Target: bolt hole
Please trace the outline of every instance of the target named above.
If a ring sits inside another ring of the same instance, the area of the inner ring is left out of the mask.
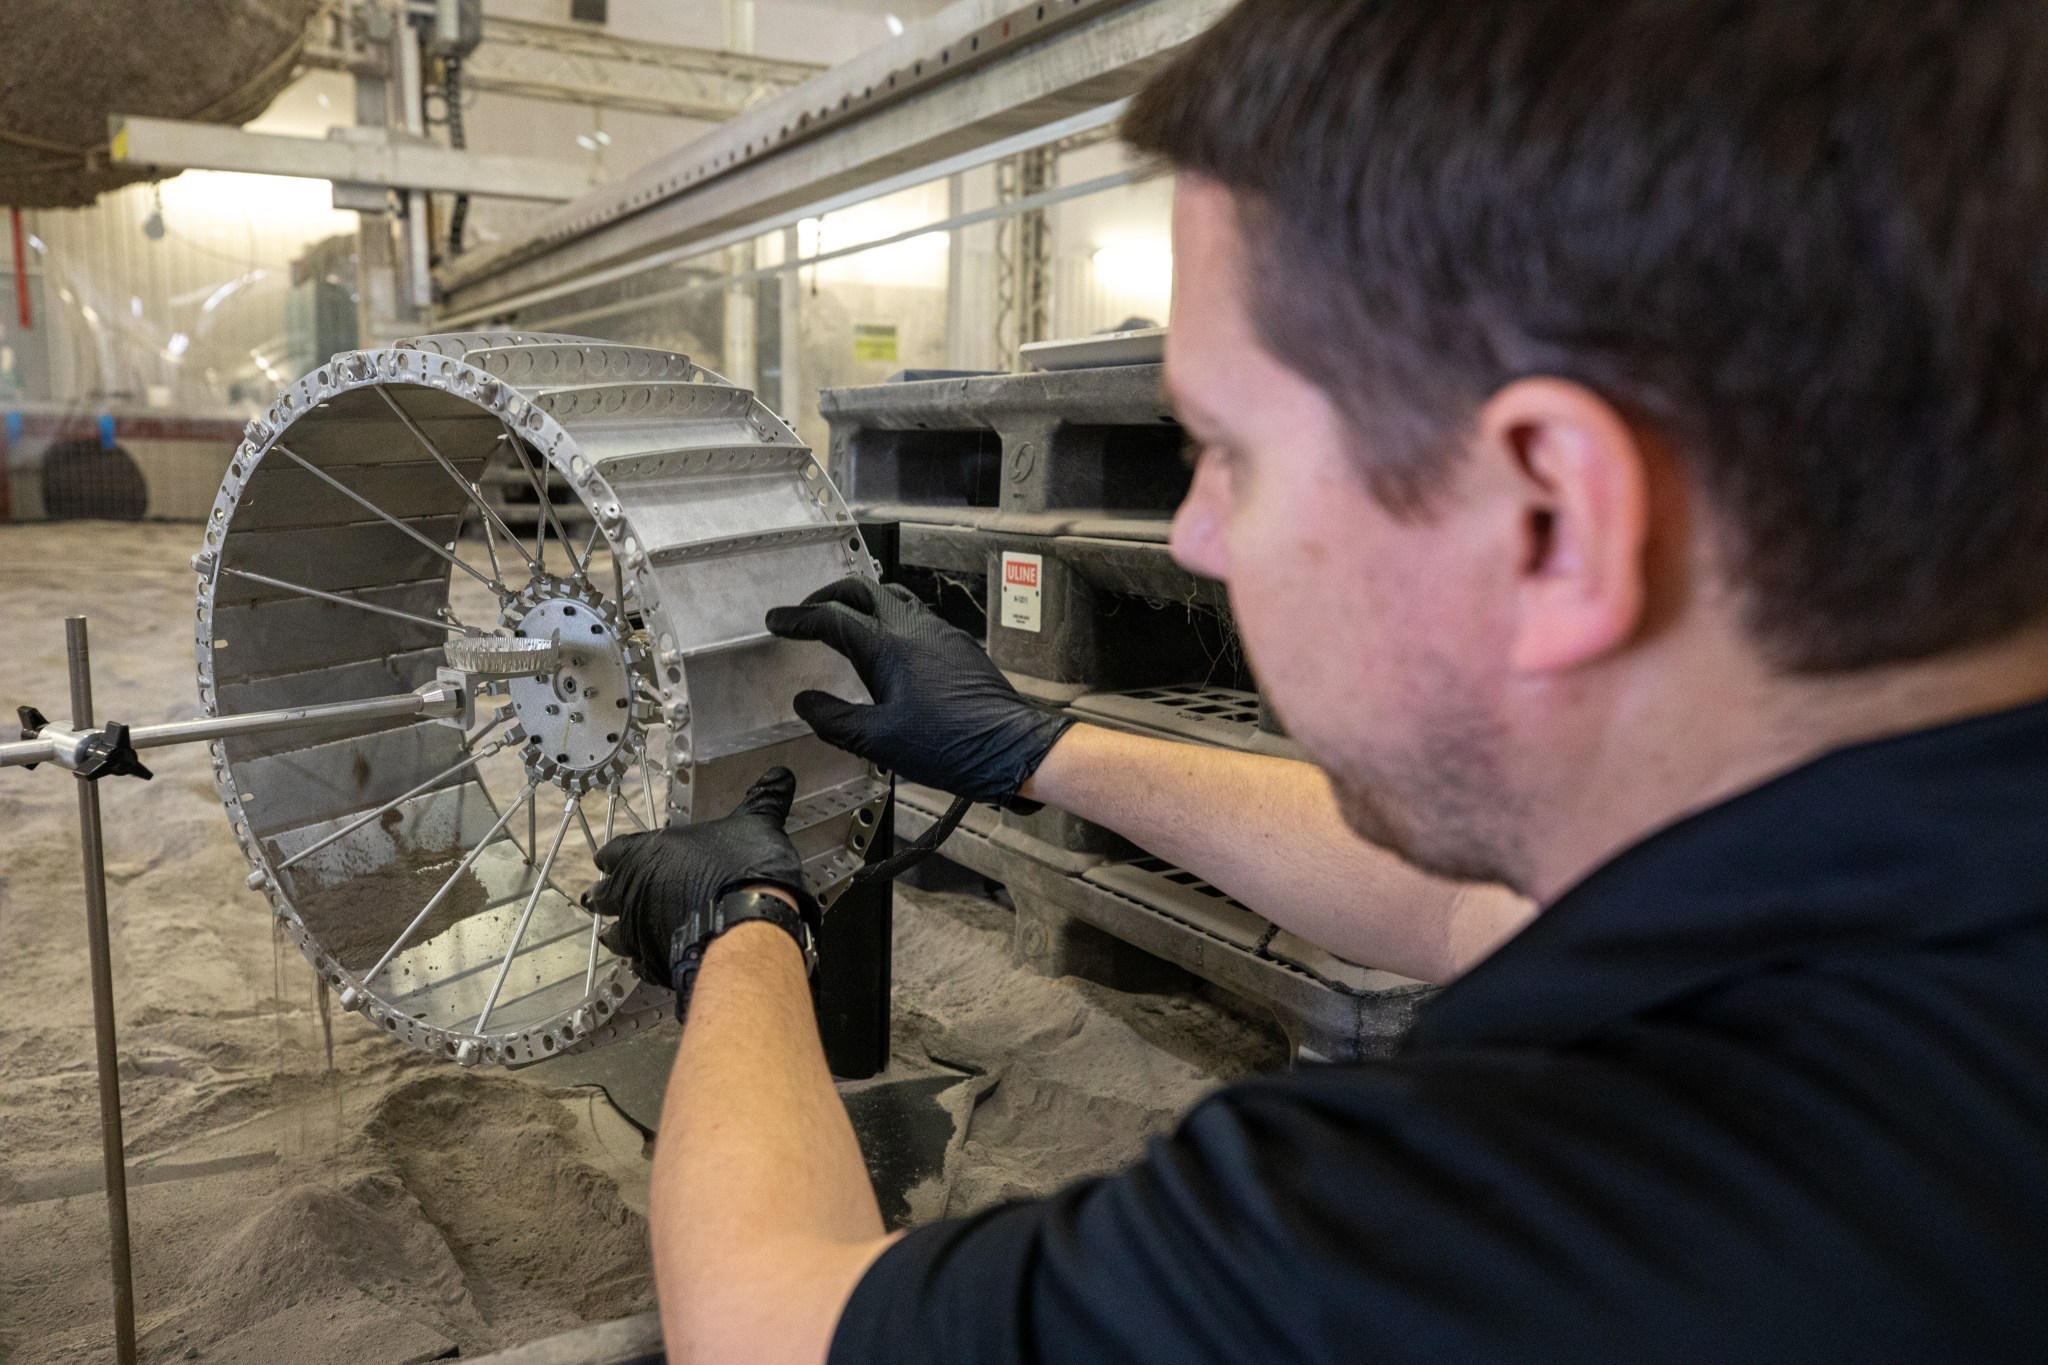
[[[620,698],[615,701],[615,707],[618,709],[627,709],[629,702],[624,698]]]
[[[875,815],[872,810],[862,809],[855,817],[858,823],[864,826],[872,826],[875,821]]]
[[[617,743],[619,738],[618,733],[608,733],[606,739],[608,743]]]
[[[556,761],[566,766],[570,761],[570,756],[565,752],[557,755]]]

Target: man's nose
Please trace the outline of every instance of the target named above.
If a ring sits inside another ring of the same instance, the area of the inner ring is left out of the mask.
[[[1188,491],[1174,517],[1169,547],[1176,563],[1193,574],[1226,582],[1229,568],[1226,535],[1228,502],[1225,478],[1209,459],[1199,463]]]

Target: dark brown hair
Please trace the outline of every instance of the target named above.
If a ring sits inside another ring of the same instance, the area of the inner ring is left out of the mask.
[[[1554,374],[1583,382],[1674,443],[1720,514],[1759,638],[1784,667],[1820,673],[1918,658],[2004,636],[2048,610],[2048,5],[2019,0],[1247,0],[1182,54],[1135,99],[1124,129],[1137,148],[1224,183],[1238,196],[1251,253],[1252,312],[1267,348],[1331,395],[1358,425],[1372,488],[1392,508],[1420,513],[1443,482],[1456,433],[1488,393],[1521,374]]]

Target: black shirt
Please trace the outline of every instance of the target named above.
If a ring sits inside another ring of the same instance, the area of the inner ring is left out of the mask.
[[[831,1365],[877,1362],[1541,1361],[2048,1361],[2048,703],[1838,752],[1657,833],[1604,865],[1428,1006],[1400,1055],[1384,1061],[1310,1068],[1221,1090],[1130,1170],[1058,1194],[915,1230],[881,1257],[858,1285],[835,1334]]]

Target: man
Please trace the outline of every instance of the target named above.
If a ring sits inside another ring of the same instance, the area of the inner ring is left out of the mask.
[[[731,820],[655,836],[609,854],[623,933],[652,969],[695,979],[655,1160],[653,1248],[670,1351],[681,1361],[1431,1360],[1970,1361],[2048,1358],[2048,465],[2048,18],[2032,0],[1256,0],[1227,17],[1137,98],[1126,133],[1179,171],[1170,391],[1201,455],[1173,540],[1183,565],[1224,581],[1260,680],[1334,795],[1305,772],[1260,764],[1220,820],[1214,783],[1237,760],[1063,724],[1021,703],[970,646],[900,598],[845,586],[770,623],[850,654],[877,705],[801,700],[818,731],[920,780],[981,798],[1057,801],[1193,864],[1206,841],[1258,907],[1363,960],[1454,980],[1392,1060],[1302,1070],[1225,1089],[1124,1174],[888,1240],[819,1052],[795,936],[772,922],[677,935],[697,904],[803,901],[772,777]],[[1387,922],[1318,863],[1349,858],[1337,821],[1436,874],[1507,882],[1545,907],[1523,927],[1509,902],[1445,897],[1431,922]]]

